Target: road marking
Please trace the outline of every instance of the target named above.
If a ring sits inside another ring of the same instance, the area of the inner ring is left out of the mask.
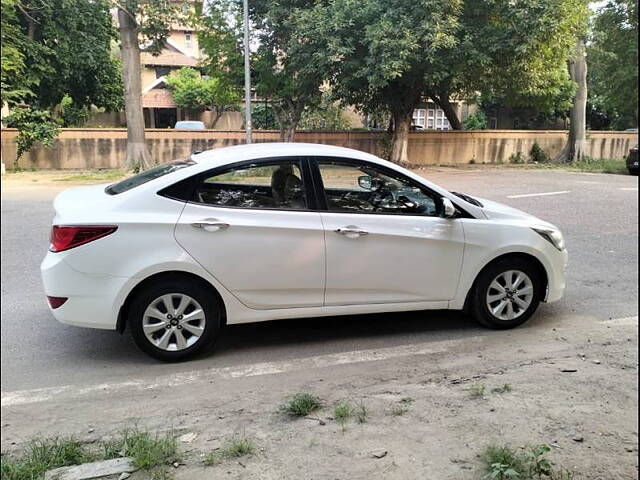
[[[459,345],[484,342],[484,336],[472,336],[459,339],[375,349],[362,350],[322,355],[283,361],[265,362],[229,367],[213,368],[189,372],[179,372],[171,375],[149,379],[140,379],[116,383],[92,385],[85,387],[74,385],[8,392],[2,392],[0,406],[5,407],[44,402],[60,397],[72,398],[84,396],[99,392],[111,394],[125,389],[144,390],[178,386],[212,380],[219,380],[277,374],[316,368],[323,368],[365,362],[372,362],[419,355],[444,353]]]
[[[621,190],[624,191],[638,191],[638,187],[623,187],[619,189]]]
[[[638,322],[639,316],[630,316],[632,317],[627,317],[608,320],[602,322],[608,325],[625,326],[638,326]]]
[[[506,197],[510,199],[525,198],[530,197],[545,196],[558,195],[563,194],[570,193],[570,191],[556,191],[555,192],[551,192],[535,193],[529,194],[511,195]]]

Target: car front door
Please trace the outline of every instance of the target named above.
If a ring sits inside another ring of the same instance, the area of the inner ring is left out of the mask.
[[[355,305],[359,304],[446,301],[454,298],[462,266],[464,247],[464,236],[461,220],[441,218],[441,197],[399,173],[369,162],[334,158],[314,158],[312,162],[324,197],[319,200],[324,203],[322,215],[326,241],[326,276],[325,305]]]
[[[288,158],[254,161],[212,171],[199,179],[191,200],[186,204],[175,230],[176,240],[189,254],[247,307],[255,309],[268,309],[321,306],[323,302],[325,274],[324,234],[320,214],[310,208],[314,198],[302,174],[304,167],[302,158]]]

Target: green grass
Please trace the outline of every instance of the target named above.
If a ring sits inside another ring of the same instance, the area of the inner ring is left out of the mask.
[[[557,163],[553,162],[537,163],[523,163],[519,162],[500,164],[507,167],[514,166],[519,168],[536,169],[558,169],[572,171],[594,173],[627,174],[626,159],[599,159],[587,157],[579,161],[570,163]]]
[[[43,478],[44,472],[51,469],[94,461],[98,459],[96,455],[90,452],[86,447],[73,437],[67,438],[49,438],[35,439],[26,445],[22,454],[18,456],[2,455],[1,462],[1,480],[27,480]]]
[[[402,416],[408,412],[409,410],[406,406],[400,405],[394,405],[389,411],[389,415],[394,416]]]
[[[44,472],[56,468],[122,457],[132,457],[134,466],[141,469],[152,471],[154,478],[160,474],[158,467],[169,465],[177,459],[177,444],[174,436],[170,434],[156,435],[135,430],[124,431],[117,439],[88,446],[73,437],[63,438],[47,438],[35,439],[27,444],[20,455],[11,455],[3,454],[1,460],[1,480],[34,480],[43,478]]]
[[[128,430],[123,432],[122,437],[103,446],[104,450],[104,458],[132,457],[134,466],[141,469],[148,470],[160,466],[169,465],[178,459],[177,446],[177,442],[175,436],[169,433],[163,434],[153,434],[136,430]]]
[[[586,172],[621,174],[628,174],[628,172],[625,159],[596,159],[587,157],[580,161],[567,165],[567,169],[574,169]]]
[[[317,410],[321,407],[321,400],[316,396],[310,393],[302,392],[294,395],[284,404],[280,406],[280,411],[291,416],[300,417],[304,417]]]
[[[572,472],[562,467],[557,467],[547,456],[551,449],[545,444],[517,449],[506,446],[500,446],[492,445],[488,446],[481,456],[484,467],[483,480],[538,480],[542,479],[551,480],[571,480],[575,477]]]
[[[336,421],[340,424],[344,431],[346,424],[353,414],[353,407],[348,401],[343,401],[334,408],[333,412],[333,416]]]
[[[361,424],[366,423],[368,418],[368,410],[366,406],[362,401],[355,406],[353,413],[355,417],[357,422]]]
[[[79,173],[55,179],[56,182],[86,182],[103,181],[107,182],[113,180],[117,180],[125,176],[127,173],[121,170],[114,169],[112,170],[98,170],[89,172]]]
[[[235,437],[228,441],[224,448],[208,453],[204,460],[204,464],[208,466],[216,465],[222,462],[223,460],[231,458],[239,458],[245,456],[252,455],[255,451],[256,447],[253,441],[245,436]]]
[[[483,398],[486,390],[486,385],[483,383],[474,383],[466,390],[469,392],[469,396],[474,399],[478,399]]]
[[[510,384],[504,384],[503,386],[499,387],[495,387],[491,389],[491,392],[494,393],[499,393],[499,394],[511,392],[512,390],[512,388]]]

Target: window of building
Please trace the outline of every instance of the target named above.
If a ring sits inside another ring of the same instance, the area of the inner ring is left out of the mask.
[[[171,68],[167,66],[156,66],[155,69],[156,78],[158,78],[169,75],[170,71],[171,73]]]
[[[415,109],[413,113],[413,125],[418,126],[424,128],[425,126],[425,120],[426,110],[424,109]]]
[[[190,33],[185,33],[185,44],[186,48],[190,49],[193,47],[192,40],[192,34]]]

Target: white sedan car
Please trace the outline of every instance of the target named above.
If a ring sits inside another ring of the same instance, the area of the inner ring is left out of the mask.
[[[487,327],[501,329],[519,326],[533,314],[541,301],[557,301],[564,293],[567,256],[561,231],[551,224],[504,205],[448,191],[399,166],[363,152],[333,146],[291,143],[242,145],[193,154],[190,158],[159,166],[114,184],[74,188],[63,192],[56,198],[50,248],[40,268],[51,311],[60,322],[72,325],[123,331],[128,328],[138,346],[153,357],[170,361],[186,359],[214,343],[224,325],[278,319],[435,309],[465,310]]]

